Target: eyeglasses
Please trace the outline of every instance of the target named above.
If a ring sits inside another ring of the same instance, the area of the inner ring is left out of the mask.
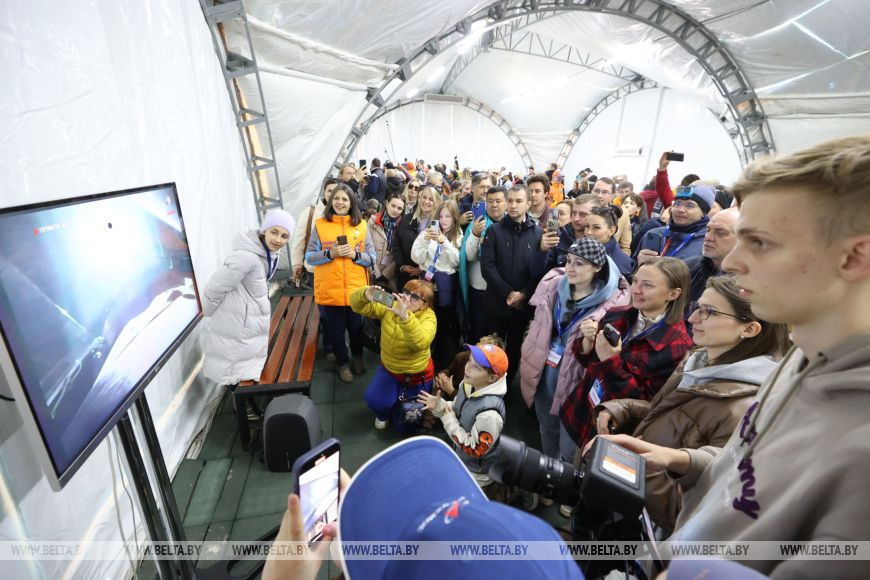
[[[592,193],[597,194],[612,194],[613,192],[609,190],[605,190],[597,188],[596,188],[592,190]]]
[[[423,298],[418,294],[412,292],[408,290],[403,290],[402,294],[409,297],[411,299],[417,300],[419,301],[423,301]]]
[[[418,185],[408,185],[408,189],[411,190],[418,190],[422,187]]]
[[[720,315],[729,317],[746,322],[751,322],[751,319],[722,312],[705,305],[698,305],[696,312],[701,321],[705,321],[714,315]]]

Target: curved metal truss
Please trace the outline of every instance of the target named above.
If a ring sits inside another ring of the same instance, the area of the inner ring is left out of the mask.
[[[470,97],[462,97],[446,96],[435,94],[427,94],[415,98],[398,100],[380,109],[373,117],[369,126],[386,114],[405,106],[417,103],[432,103],[447,104],[457,106],[463,106],[479,113],[498,127],[509,139],[517,150],[524,163],[523,167],[528,167],[532,165],[532,160],[522,139],[512,125],[500,114],[487,104]]]
[[[522,31],[523,26],[510,26],[506,25],[497,27],[482,36],[478,42],[455,60],[444,80],[440,92],[445,94],[463,72],[476,58],[492,50],[537,56],[568,63],[583,68],[601,73],[625,82],[636,80],[641,75],[623,66],[610,64],[606,59],[579,50],[572,45],[553,40],[530,31]]]
[[[648,79],[641,79],[626,84],[607,95],[602,99],[591,109],[586,114],[572,131],[562,148],[558,156],[556,161],[559,166],[563,167],[571,152],[582,134],[598,116],[599,116],[609,107],[624,97],[632,93],[644,90],[659,88],[658,84]]]
[[[734,141],[744,165],[757,156],[773,151],[774,146],[766,115],[747,77],[726,47],[701,23],[688,14],[662,0],[500,0],[459,22],[456,26],[433,38],[396,63],[397,68],[378,88],[369,88],[366,106],[362,109],[340,149],[335,164],[337,168],[351,157],[356,146],[386,102],[397,94],[407,82],[437,55],[464,40],[473,43],[469,37],[483,26],[483,36],[493,33],[493,27],[507,26],[515,30],[568,11],[595,12],[625,17],[645,24],[669,36],[699,62],[727,103],[727,111],[720,117]]]

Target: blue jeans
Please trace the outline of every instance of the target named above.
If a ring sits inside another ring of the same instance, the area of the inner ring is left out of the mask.
[[[553,403],[553,396],[546,392],[544,385],[540,385],[535,395],[534,404],[536,414],[539,422],[542,447],[542,453],[553,458],[558,458],[569,463],[573,462],[577,447],[561,423],[559,416],[549,414]]]
[[[406,385],[397,379],[387,371],[383,365],[379,365],[364,395],[366,403],[379,420],[385,421],[390,418],[391,414],[399,399],[400,392],[404,389],[406,394],[410,396],[415,389],[431,392],[432,381],[427,381],[417,385]],[[398,424],[393,426],[400,427]]]

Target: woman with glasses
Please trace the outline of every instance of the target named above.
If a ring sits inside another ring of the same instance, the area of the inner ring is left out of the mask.
[[[786,325],[765,322],[754,316],[748,300],[740,294],[740,290],[731,276],[720,276],[709,279],[696,309],[689,318],[694,330],[693,341],[696,346],[677,368],[652,401],[633,399],[619,399],[603,402],[594,408],[598,434],[628,433],[655,444],[675,448],[723,447],[748,409],[759,387],[776,367],[778,361],[787,351],[790,344]],[[654,522],[668,533],[672,531],[681,506],[680,495],[674,482],[665,472],[648,470],[646,476],[646,505]]]
[[[420,276],[423,272],[412,259],[411,254],[413,245],[418,236],[429,227],[430,222],[435,219],[435,209],[440,201],[440,194],[436,194],[432,186],[427,184],[421,188],[413,213],[401,220],[393,237],[392,254],[397,273],[397,282],[399,287],[403,287],[407,281]]]
[[[632,261],[619,246],[615,237],[619,220],[623,214],[621,207],[611,206],[593,208],[586,221],[585,235],[594,238],[604,246],[608,256],[613,260],[622,275],[630,282],[633,268]]]
[[[435,336],[437,323],[434,311],[435,298],[432,285],[422,280],[411,280],[405,284],[402,293],[389,295],[392,299],[391,307],[375,300],[380,289],[373,286],[358,289],[350,297],[351,306],[356,313],[381,321],[381,362],[364,395],[366,402],[375,414],[375,429],[385,429],[391,417],[396,429],[405,434],[414,434],[421,424],[423,409],[416,401],[420,391],[431,392],[434,375],[434,366],[430,354],[430,346]]]
[[[404,195],[405,202],[404,213],[409,214],[413,212],[418,200],[418,195],[421,188],[421,185],[419,181],[415,179],[411,179],[405,188]]]

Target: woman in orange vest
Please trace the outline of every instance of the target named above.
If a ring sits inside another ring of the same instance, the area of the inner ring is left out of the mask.
[[[358,199],[346,185],[339,184],[334,191],[328,207],[324,210],[323,217],[316,221],[308,244],[305,259],[314,269],[314,290],[315,302],[324,308],[327,319],[326,329],[332,340],[339,378],[342,382],[351,383],[354,375],[366,372],[362,361],[363,345],[362,318],[350,309],[350,296],[353,291],[369,284],[369,270],[375,262],[376,251],[361,212]],[[344,338],[345,333],[350,337],[351,365]]]

